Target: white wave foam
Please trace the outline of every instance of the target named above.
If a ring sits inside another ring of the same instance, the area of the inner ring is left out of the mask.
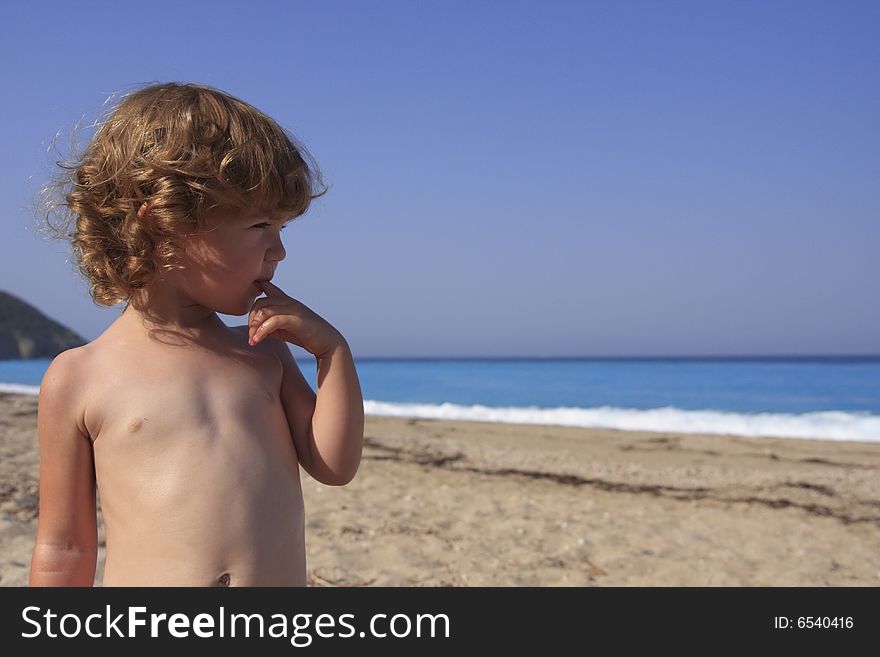
[[[865,412],[826,411],[798,414],[776,413],[758,413],[754,414],[707,410],[694,411],[670,407],[643,410],[605,406],[593,408],[563,407],[542,409],[537,407],[490,407],[479,405],[392,403],[364,400],[365,412],[370,415],[416,418],[551,425],[643,431],[715,434],[760,437],[780,437],[880,442],[880,416]],[[9,383],[0,383],[0,392],[39,395],[39,386]]]
[[[708,410],[693,411],[670,407],[643,410],[605,406],[593,408],[564,407],[544,409],[536,407],[489,407],[478,405],[389,403],[367,400],[364,404],[366,414],[403,417],[571,426],[662,432],[700,433],[763,437],[780,437],[880,442],[880,416],[864,412],[827,411],[798,414],[776,413],[761,413],[753,414]]]
[[[39,395],[40,386],[10,383],[0,383],[0,392],[35,395]]]

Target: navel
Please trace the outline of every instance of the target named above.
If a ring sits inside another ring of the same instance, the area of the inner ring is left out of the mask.
[[[220,586],[227,587],[230,585],[230,576],[228,573],[224,573],[218,578],[218,582]]]

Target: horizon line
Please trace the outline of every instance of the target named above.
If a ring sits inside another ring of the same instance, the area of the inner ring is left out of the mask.
[[[370,356],[353,355],[355,360],[368,361],[554,361],[619,361],[623,360],[638,361],[680,361],[684,360],[703,361],[793,361],[826,360],[851,361],[860,360],[880,360],[880,353],[875,354],[794,354],[708,355],[607,355],[603,356],[591,355],[525,356]],[[0,359],[0,362],[22,362],[30,360],[53,360],[49,358],[26,358]],[[294,354],[296,360],[308,360],[311,355],[305,356]]]
[[[594,355],[526,356],[367,356],[354,355],[355,360],[396,361],[474,361],[561,360],[742,360],[880,360],[880,353],[875,354],[785,354],[761,355],[757,354],[745,355],[623,355],[598,356]]]

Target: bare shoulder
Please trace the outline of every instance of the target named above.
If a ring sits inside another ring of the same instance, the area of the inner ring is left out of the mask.
[[[63,351],[54,358],[44,374],[40,385],[39,408],[44,414],[62,414],[75,423],[82,433],[87,433],[85,426],[85,404],[88,394],[89,364],[93,356],[93,350],[88,344]]]
[[[43,377],[41,386],[48,385],[54,388],[74,386],[81,379],[94,350],[87,344],[79,347],[71,348],[60,353],[52,360]]]
[[[263,353],[271,353],[281,361],[282,365],[288,365],[293,358],[287,343],[282,340],[274,339],[270,338],[262,341],[254,347],[248,345],[248,349]],[[229,327],[246,345],[248,336],[248,325]]]
[[[286,341],[269,338],[252,347],[246,347],[258,352],[271,354],[281,363],[282,375],[282,382],[285,388],[291,386],[298,391],[291,394],[303,397],[307,402],[314,393],[303,376]],[[247,345],[248,326],[246,325],[229,327],[240,336],[242,341]],[[310,405],[314,406],[313,400]]]

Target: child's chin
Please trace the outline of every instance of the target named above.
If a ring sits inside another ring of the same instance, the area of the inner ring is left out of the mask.
[[[217,300],[214,310],[219,313],[232,316],[241,316],[249,313],[255,300],[259,294],[257,293],[246,293],[244,296],[233,299]]]
[[[220,307],[213,309],[218,313],[231,316],[242,316],[248,314],[253,304],[253,300],[250,300],[249,302]]]

